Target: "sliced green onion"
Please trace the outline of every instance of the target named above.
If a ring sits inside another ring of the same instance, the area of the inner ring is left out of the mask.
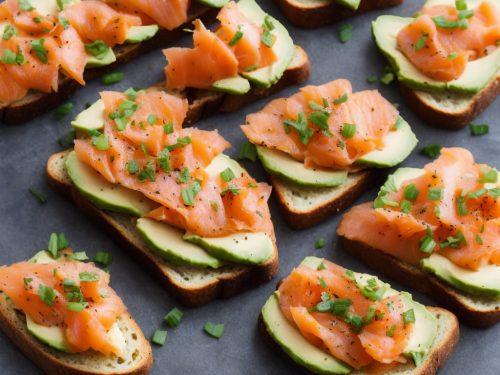
[[[152,340],[151,338],[152,343],[156,344],[157,345],[162,346],[165,344],[167,337],[167,331],[163,330],[156,330],[153,335]]]
[[[173,328],[177,327],[180,323],[182,319],[183,315],[183,312],[177,308],[174,308],[171,310],[165,315],[164,320],[169,327]]]
[[[207,322],[204,326],[204,331],[211,336],[218,339],[223,336],[224,330],[224,324],[215,324],[211,322]]]
[[[105,266],[107,266],[111,263],[112,259],[112,255],[110,253],[102,251],[98,251],[95,255],[94,257],[94,261]]]
[[[117,83],[122,81],[124,77],[124,73],[120,72],[113,72],[115,73],[110,73],[103,76],[101,80],[102,84],[107,85],[109,85]]]

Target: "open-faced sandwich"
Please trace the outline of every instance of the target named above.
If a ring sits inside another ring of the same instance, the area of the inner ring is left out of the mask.
[[[153,360],[150,344],[145,338],[140,328],[129,314],[121,299],[109,285],[110,275],[94,265],[83,261],[87,258],[84,252],[74,252],[70,249],[63,235],[52,234],[49,244],[49,251],[40,251],[30,260],[7,266],[0,267],[0,327],[25,355],[31,359],[47,374],[60,374],[75,375],[90,374],[99,375],[103,374],[142,375],[149,373]]]
[[[397,75],[403,95],[409,105],[427,122],[437,127],[462,128],[492,103],[500,92],[500,0],[428,0],[420,11],[413,17],[382,16],[372,23],[373,34],[377,45],[390,62]]]
[[[416,146],[417,140],[409,125],[399,115],[398,110],[375,90],[352,93],[351,83],[343,78],[318,86],[303,87],[300,92],[288,98],[273,100],[259,112],[247,116],[245,125],[240,126],[250,142],[257,146],[257,154],[264,168],[269,174],[274,190],[285,213],[284,217],[293,228],[306,228],[316,224],[336,212],[345,208],[367,188],[374,184],[375,174],[369,167],[392,167],[403,161]]]
[[[120,0],[107,1],[95,0],[6,0],[0,4],[0,107],[0,121],[11,122],[22,122],[30,119],[62,102],[79,86],[87,80],[102,74],[118,63],[125,62],[142,53],[177,39],[182,35],[183,25],[199,16],[213,22],[216,12],[212,7],[222,6],[226,1],[214,0],[200,0],[191,2],[186,0],[146,0],[142,1]]]
[[[266,184],[256,182],[238,163],[222,153],[230,144],[216,132],[182,127],[188,108],[187,100],[159,91],[139,91],[129,90],[125,93],[101,92],[103,113],[97,122],[94,115],[79,116],[80,124],[88,124],[87,129],[78,131],[74,150],[55,154],[48,160],[47,171],[50,183],[58,189],[71,195],[79,207],[100,221],[155,273],[172,294],[185,304],[193,306],[205,303],[217,297],[226,297],[271,279],[278,270],[278,258],[273,227],[267,202],[272,189]]]
[[[314,28],[335,22],[338,22],[348,18],[368,11],[385,8],[401,4],[404,0],[277,0],[288,21],[300,27],[309,28]]]
[[[259,322],[260,330],[269,343],[281,351],[298,365],[312,373],[323,374],[383,374],[428,375],[435,374],[449,357],[459,339],[459,329],[456,317],[448,311],[440,308],[425,306],[413,300],[409,293],[396,291],[388,284],[371,275],[354,272],[326,260],[314,257],[307,257],[280,284],[278,288],[263,306]]]
[[[482,328],[500,321],[500,191],[497,170],[484,164],[477,164],[468,150],[458,148],[442,149],[440,158],[421,169],[401,168],[389,177],[373,203],[366,203],[356,206],[344,215],[337,231],[345,248],[373,268],[394,278],[400,282],[430,295],[453,311],[468,324]]]

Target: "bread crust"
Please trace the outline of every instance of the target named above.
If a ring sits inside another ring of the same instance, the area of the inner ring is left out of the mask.
[[[23,353],[27,357],[43,370],[47,375],[98,375],[102,373],[88,370],[85,371],[73,366],[52,355],[45,345],[32,336],[26,329],[19,329],[19,322],[16,322],[6,311],[6,300],[0,292],[0,328],[13,342]],[[141,342],[141,346],[145,351],[143,361],[131,371],[108,373],[105,375],[145,375],[149,373],[153,364],[153,357],[151,347],[149,343],[145,338],[140,328],[129,314],[125,319],[134,332],[141,333],[137,335]]]
[[[228,298],[269,281],[277,274],[279,265],[276,243],[274,249],[274,256],[267,262],[257,266],[246,266],[239,269],[226,276],[220,277],[216,281],[204,284],[200,287],[187,289],[176,283],[175,279],[164,270],[160,259],[150,251],[144,250],[145,244],[135,242],[132,235],[124,231],[122,227],[118,225],[111,215],[100,209],[82,196],[72,184],[65,181],[61,181],[52,169],[55,161],[66,156],[68,151],[51,155],[47,163],[47,173],[49,185],[72,199],[78,208],[104,228],[132,256],[152,274],[166,289],[171,295],[184,305],[190,307],[198,307],[218,298]]]
[[[460,298],[463,294],[432,275],[424,272],[418,268],[372,247],[362,242],[349,239],[343,236],[339,236],[339,242],[341,247],[345,249],[368,266],[406,286],[428,295],[453,312],[458,316],[461,321],[473,327],[480,328],[486,328],[495,324],[500,321],[500,308],[486,311],[477,310],[467,304]]]
[[[181,38],[184,33],[183,29],[189,26],[194,19],[199,18],[205,23],[213,23],[218,12],[218,8],[212,8],[194,3],[190,8],[188,15],[188,22],[173,30],[160,29],[154,37],[147,41],[135,44],[129,44],[117,46],[113,49],[116,56],[116,62],[106,66],[86,69],[84,73],[84,78],[86,81],[94,79],[114,70],[120,65],[124,64],[141,55],[152,50],[172,43]],[[50,93],[35,92],[31,92],[23,98],[15,102],[3,107],[0,104],[0,122],[8,124],[17,124],[28,121],[47,111],[51,110],[70,98],[70,97],[81,85],[77,82],[61,74],[60,73],[58,91]]]
[[[286,183],[274,176],[269,175],[269,179],[273,187],[273,193],[276,197],[283,214],[283,218],[291,228],[300,230],[309,228],[318,224],[333,215],[347,208],[359,197],[366,191],[373,186],[377,184],[379,176],[374,169],[369,169],[364,171],[362,176],[355,184],[335,198],[326,202],[317,208],[306,212],[296,210],[288,204],[285,196],[285,192],[287,188]]]
[[[339,22],[356,15],[377,9],[381,9],[402,4],[404,0],[362,0],[359,7],[356,11],[345,7],[333,1],[327,2],[323,4],[312,6],[308,6],[298,3],[293,0],[277,0],[278,3],[288,21],[297,26],[304,28],[317,28],[329,24]]]
[[[437,373],[438,369],[444,365],[451,355],[459,340],[459,325],[455,316],[446,310],[436,307],[425,307],[435,315],[442,314],[446,314],[453,319],[452,325],[452,329],[449,330],[446,337],[439,346],[426,359],[425,363],[413,372],[412,375],[433,375]],[[257,321],[258,329],[265,343],[271,347],[274,350],[279,353],[281,357],[290,360],[290,358],[280,345],[273,339],[267,330],[262,314],[260,314]],[[294,367],[304,374],[315,374],[304,366],[292,361]],[[360,375],[360,371],[356,371],[356,375]]]
[[[400,91],[406,103],[422,120],[431,125],[436,127],[450,129],[454,130],[463,128],[470,124],[472,120],[484,111],[497,97],[500,93],[500,75],[497,78],[492,80],[485,88],[475,95],[465,110],[461,112],[448,112],[444,111],[439,108],[434,108],[427,103],[412,89],[400,83]]]

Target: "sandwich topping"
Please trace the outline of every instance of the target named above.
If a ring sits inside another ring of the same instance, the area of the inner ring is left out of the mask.
[[[33,261],[21,262],[0,268],[0,291],[8,296],[17,308],[23,311],[36,324],[45,327],[56,327],[63,331],[65,350],[74,353],[92,350],[108,355],[122,355],[122,347],[110,338],[109,332],[116,323],[118,318],[128,311],[120,298],[109,285],[110,278],[109,274],[96,267],[93,263],[86,263],[76,260],[76,254],[71,249],[67,248],[57,254],[56,258],[47,262],[37,262]]]
[[[278,58],[272,48],[277,38],[272,32],[275,26],[270,17],[266,16],[262,24],[258,24],[246,15],[236,2],[231,1],[221,9],[217,17],[220,23],[217,29],[213,32],[205,28],[201,20],[194,21],[193,42],[194,48],[184,48],[176,47],[168,48],[163,51],[168,61],[165,71],[167,88],[181,90],[188,87],[202,89],[210,89],[214,83],[220,80],[237,77],[239,73],[249,72],[272,65]]]
[[[283,152],[303,163],[308,168],[322,167],[337,170],[355,170],[361,168],[353,163],[372,151],[384,148],[384,138],[393,130],[397,129],[401,121],[397,109],[376,90],[364,91],[353,93],[350,81],[343,79],[339,79],[319,86],[308,86],[301,88],[299,93],[287,98],[273,100],[258,113],[247,115],[246,124],[240,127],[252,144]]]
[[[402,295],[398,293],[388,293],[389,286],[380,282],[375,278],[364,280],[357,278],[353,272],[324,259],[315,270],[303,264],[295,269],[280,285],[278,290],[280,310],[288,321],[295,326],[308,341],[338,359],[356,369],[384,365],[389,366],[407,362],[404,352],[410,339],[415,321],[414,309],[406,309]]]
[[[212,161],[231,145],[216,131],[206,131],[193,128],[182,129],[188,106],[187,100],[159,91],[136,91],[128,89],[126,93],[112,92],[101,92],[101,98],[104,104],[104,125],[102,129],[81,134],[75,141],[75,149],[78,159],[96,170],[108,181],[139,192],[159,206],[145,216],[204,237],[218,237],[240,232],[264,232],[274,237],[267,201],[272,190],[266,183],[258,183],[243,170],[239,172],[228,167],[216,174],[210,173],[208,169]]]
[[[346,213],[338,229],[338,234],[354,240],[360,240],[375,248],[388,253],[406,262],[417,265],[421,259],[437,254],[447,258],[456,265],[466,270],[477,271],[482,267],[490,265],[500,266],[500,192],[497,170],[485,164],[476,164],[470,152],[461,148],[443,148],[438,159],[424,167],[416,176],[400,181],[391,178],[384,184],[375,202],[358,205]]]
[[[500,44],[500,9],[490,1],[483,1],[475,9],[469,9],[466,0],[457,0],[454,5],[442,5],[426,6],[419,11],[415,20],[400,31],[397,37],[397,44],[398,48],[420,72],[435,80],[448,82],[459,78],[465,70],[468,62],[476,60],[491,54]]]

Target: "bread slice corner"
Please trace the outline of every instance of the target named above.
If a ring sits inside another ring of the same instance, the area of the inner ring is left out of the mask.
[[[378,178],[373,169],[368,169],[357,173],[349,174],[345,183],[337,187],[331,188],[317,188],[303,187],[287,183],[277,177],[269,176],[271,183],[273,187],[273,191],[284,214],[284,218],[290,226],[295,229],[305,229],[315,225],[346,208],[354,202],[360,195],[378,182]]]
[[[0,292],[0,327],[22,352],[47,374],[54,375],[144,375],[149,373],[153,363],[153,358],[151,346],[144,336],[140,328],[130,315],[121,316],[118,321],[119,327],[126,340],[126,352],[123,358],[115,356],[105,356],[100,353],[93,351],[81,353],[65,353],[49,347],[31,335],[27,329],[25,314],[16,308],[12,301],[4,294]]]
[[[334,1],[326,0],[278,0],[278,3],[288,21],[297,26],[305,28],[317,28],[332,23],[339,22],[355,15],[374,10],[395,6],[401,4],[404,0],[362,0],[357,10],[353,10],[341,5]]]
[[[486,328],[495,324],[500,321],[500,300],[495,301],[484,297],[473,296],[465,294],[446,284],[436,277],[423,271],[417,267],[404,262],[396,258],[366,244],[360,241],[352,240],[340,235],[339,240],[340,246],[371,268],[383,274],[412,289],[428,295],[453,312],[458,316],[460,320],[470,326],[480,328]]]
[[[436,317],[438,323],[437,334],[432,346],[430,352],[419,367],[416,367],[410,359],[406,364],[401,364],[382,375],[431,375],[436,374],[439,368],[443,366],[450,356],[458,342],[459,338],[459,326],[458,321],[455,315],[449,311],[438,307],[434,307],[426,306],[427,310]],[[289,357],[279,344],[274,341],[267,329],[261,313],[258,319],[258,329],[266,343],[284,357],[290,359]],[[305,373],[314,374],[309,370],[295,362],[293,363]],[[350,373],[352,375],[370,375],[360,370],[355,370]]]
[[[218,269],[200,268],[174,265],[162,259],[146,246],[135,227],[135,219],[128,215],[102,210],[83,197],[70,181],[65,169],[65,161],[70,149],[53,155],[48,160],[46,168],[49,184],[55,189],[69,197],[73,200],[77,207],[105,228],[118,242],[164,286],[171,295],[184,305],[190,307],[196,307],[207,303],[217,298],[228,298],[271,280],[278,273],[278,253],[275,241],[274,245],[274,256],[264,263],[256,266],[234,265],[225,265]]]
[[[459,129],[468,125],[494,101],[500,93],[500,74],[498,74],[479,92],[473,95],[453,93],[444,93],[420,91],[411,89],[400,83],[400,90],[406,102],[415,112],[420,117],[426,122],[436,127],[451,129]]]

